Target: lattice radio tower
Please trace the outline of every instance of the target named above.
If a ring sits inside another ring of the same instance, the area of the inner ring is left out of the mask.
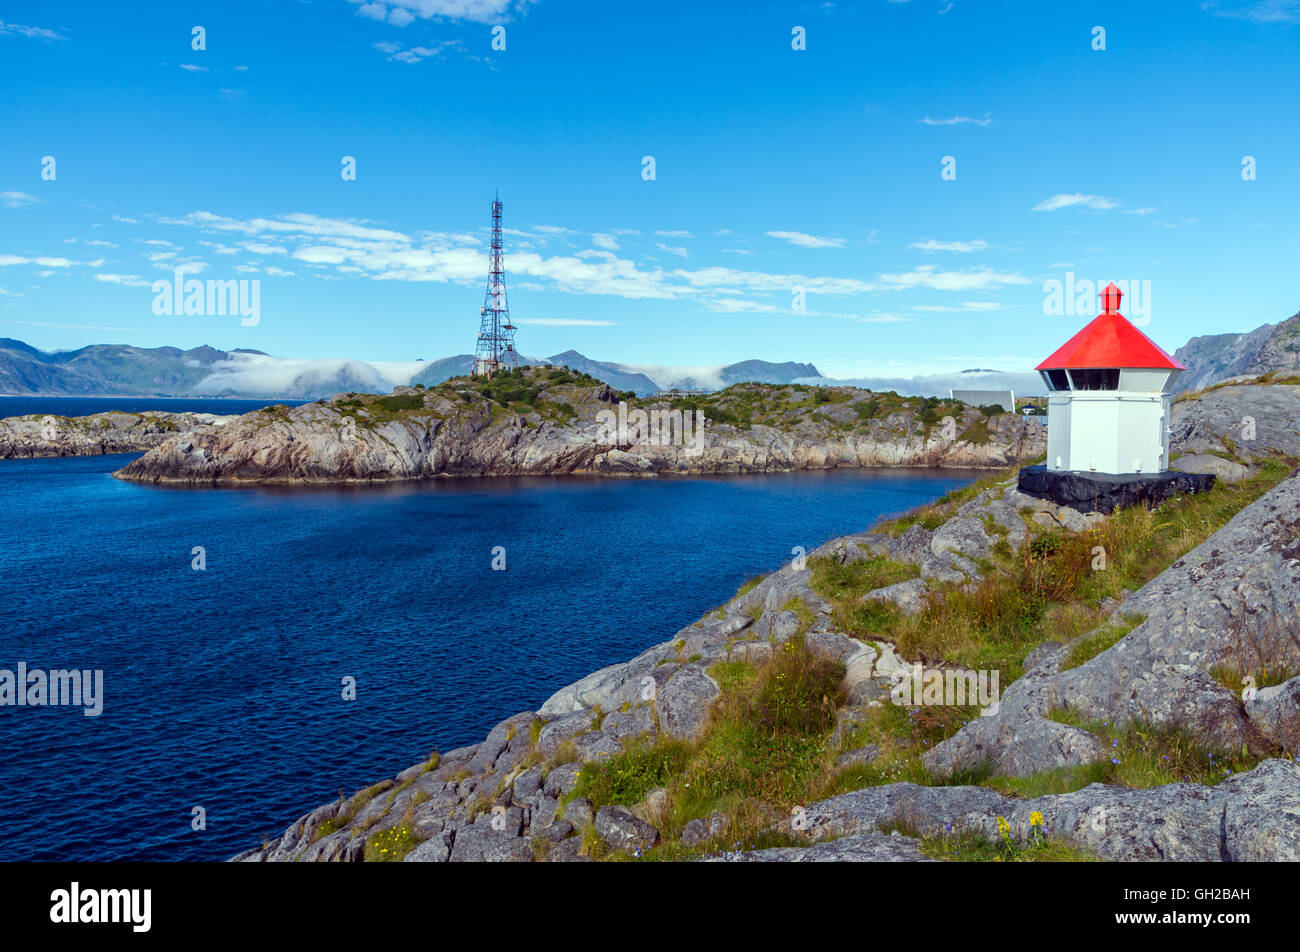
[[[483,375],[490,377],[498,370],[518,367],[519,363],[514,344],[515,327],[510,321],[504,273],[501,222],[503,206],[497,195],[492,204],[491,262],[484,302],[481,311],[481,322],[472,374],[476,376]]]

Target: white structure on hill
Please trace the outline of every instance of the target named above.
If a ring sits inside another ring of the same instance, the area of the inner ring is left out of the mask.
[[[1185,369],[1118,312],[1122,292],[1111,282],[1102,293],[1103,312],[1037,367],[1049,387],[1047,469],[1114,474],[1156,473],[1169,469],[1169,418],[1174,383]]]
[[[1014,391],[1008,390],[950,389],[950,398],[975,407],[988,406],[1000,406],[1008,412],[1015,413],[1015,404]]]

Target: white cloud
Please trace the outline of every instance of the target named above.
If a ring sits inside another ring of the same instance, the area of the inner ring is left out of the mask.
[[[150,287],[152,282],[146,280],[137,275],[127,275],[111,273],[100,273],[93,276],[95,280],[103,282],[133,287]]]
[[[1040,375],[1032,372],[1001,372],[997,371],[976,373],[954,372],[934,373],[932,367],[927,371],[907,376],[880,375],[842,376],[839,370],[831,380],[811,378],[798,381],[804,383],[851,385],[878,392],[893,390],[904,396],[948,396],[951,389],[1013,389],[1017,395],[1043,395],[1046,391]],[[975,365],[992,362],[989,358],[968,358]],[[838,368],[821,367],[824,373]]]
[[[1120,204],[1119,200],[1102,196],[1079,193],[1059,193],[1044,200],[1034,207],[1032,211],[1053,211],[1068,207],[1081,206],[1097,210],[1111,210]]]
[[[917,250],[932,252],[942,251],[964,253],[986,250],[989,246],[985,240],[963,241],[940,241],[933,239],[913,243],[910,247]]]
[[[519,250],[519,242],[507,250],[507,266],[518,282],[573,294],[595,294],[632,299],[695,300],[717,309],[767,311],[767,303],[717,304],[722,295],[776,294],[788,299],[792,288],[803,288],[809,293],[847,296],[919,289],[963,291],[985,291],[1006,285],[1029,283],[1021,274],[996,272],[987,267],[970,270],[943,270],[927,265],[906,273],[879,275],[876,280],[800,274],[779,274],[722,267],[672,269],[625,259],[608,248],[590,248],[569,254],[547,256],[532,250]],[[206,212],[195,212],[163,223],[195,228],[206,233],[244,235],[242,246],[256,254],[285,254],[308,267],[317,277],[363,277],[373,280],[480,284],[488,266],[481,236],[458,233],[422,232],[415,237],[365,221],[340,220],[300,213],[271,218],[235,219]],[[561,226],[535,226],[534,230],[553,235],[572,233]],[[673,254],[687,254],[687,249],[662,246]]]
[[[252,396],[271,395],[298,395],[326,392],[345,380],[351,388],[386,393],[395,386],[406,384],[428,364],[419,361],[369,363],[348,358],[316,360],[278,358],[260,354],[229,354],[229,359],[213,364],[211,372],[197,386],[203,392],[225,392]]]
[[[41,203],[41,199],[23,192],[15,191],[0,192],[0,205],[7,207],[20,207],[26,205]]]
[[[1242,19],[1259,24],[1287,24],[1300,22],[1300,0],[1207,0],[1201,4],[1202,10],[1223,17]]]
[[[724,298],[720,299],[707,300],[702,303],[709,310],[722,313],[741,313],[745,312],[776,313],[782,311],[777,305],[740,298]]]
[[[657,247],[661,250],[667,253],[682,257],[690,256],[687,248],[679,246],[670,246],[663,243],[656,243]]]
[[[788,296],[793,288],[802,288],[809,293],[820,293],[836,295],[849,295],[886,290],[882,285],[853,278],[818,277],[796,274],[771,274],[763,272],[743,271],[721,267],[712,267],[695,270],[677,269],[670,275],[684,281],[691,287],[715,292],[720,288],[735,288],[751,291],[780,293]]]
[[[0,35],[16,35],[47,40],[61,40],[65,38],[56,31],[48,28],[28,26],[4,22],[0,19]]]
[[[786,240],[790,243],[801,247],[816,248],[841,247],[845,243],[843,239],[821,237],[795,231],[769,231],[764,234],[770,237]]]
[[[183,275],[191,275],[200,273],[207,269],[207,264],[199,259],[191,258],[173,260],[176,256],[171,252],[148,256],[149,260],[157,269],[171,273],[179,272]]]
[[[1030,283],[1029,279],[1017,273],[999,273],[986,266],[964,271],[939,271],[934,265],[923,265],[909,272],[878,275],[881,281],[896,290],[919,288],[947,291],[976,291],[987,290],[1007,285],[1022,285]]]
[[[620,369],[629,373],[640,373],[650,378],[661,388],[668,389],[685,387],[718,389],[726,385],[721,373],[726,365],[679,366],[666,365],[619,364]]]
[[[654,232],[655,236],[683,239],[688,239],[693,238],[692,232],[681,230],[658,230]]]
[[[911,305],[910,310],[921,312],[948,313],[977,312],[992,312],[1005,309],[1002,304],[995,302],[963,302],[958,305]]]
[[[74,266],[84,266],[94,268],[101,267],[104,262],[102,258],[91,261],[76,261],[63,257],[51,257],[45,256],[33,258],[8,254],[0,254],[0,266],[35,265],[45,269],[55,268],[64,269]]]
[[[193,72],[204,72],[209,71],[207,67],[200,66],[193,64],[180,64],[180,68],[183,70]]]
[[[226,245],[220,242],[214,242],[199,240],[199,244],[212,249],[215,253],[223,255],[235,255],[240,253],[240,248]]]
[[[977,118],[961,115],[954,116],[949,118],[933,118],[928,115],[917,122],[931,126],[945,126],[963,124],[972,124],[983,127],[991,124],[993,121],[987,113],[984,118]]]
[[[464,48],[461,40],[452,40],[439,43],[431,47],[418,46],[407,49],[402,49],[399,44],[388,42],[379,42],[371,45],[385,53],[387,60],[409,64],[416,64],[426,59],[439,56],[447,49]]]
[[[592,242],[596,247],[607,250],[618,250],[620,246],[616,238],[609,234],[596,233],[592,237]]]
[[[371,228],[367,222],[344,219],[330,219],[308,214],[295,213],[281,216],[277,219],[256,218],[242,221],[201,211],[191,213],[180,219],[161,219],[162,223],[172,225],[188,225],[207,230],[241,233],[253,237],[274,233],[293,234],[338,238],[352,238],[365,241],[389,241],[404,242],[408,240],[404,234],[392,230]]]
[[[356,15],[378,21],[384,21],[397,26],[405,26],[416,18],[425,19],[465,20],[482,23],[509,22],[512,11],[522,11],[530,0],[348,0],[359,8]]]

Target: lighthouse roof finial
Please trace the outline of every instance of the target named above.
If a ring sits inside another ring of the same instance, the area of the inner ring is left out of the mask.
[[[1114,282],[1110,282],[1107,286],[1101,293],[1102,305],[1104,314],[1109,314],[1118,313],[1123,292],[1118,288]]]

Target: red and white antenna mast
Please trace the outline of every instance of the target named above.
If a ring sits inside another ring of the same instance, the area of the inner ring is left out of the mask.
[[[483,375],[490,377],[498,370],[518,367],[519,363],[514,344],[515,327],[510,320],[504,273],[501,223],[503,206],[497,195],[491,206],[492,222],[490,268],[484,302],[481,311],[481,321],[472,373],[476,376]]]

